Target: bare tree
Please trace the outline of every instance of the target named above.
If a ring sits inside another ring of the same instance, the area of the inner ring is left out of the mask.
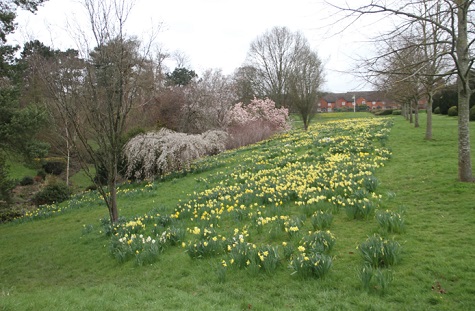
[[[118,215],[116,187],[119,176],[118,168],[121,155],[128,116],[132,108],[143,105],[145,100],[152,97],[144,96],[150,81],[143,73],[152,71],[147,58],[150,50],[150,44],[141,51],[141,42],[126,35],[125,30],[125,25],[132,8],[131,2],[124,0],[105,1],[83,0],[89,19],[93,37],[93,43],[87,40],[83,42],[85,66],[81,76],[76,77],[76,81],[70,89],[62,87],[62,84],[50,79],[49,83],[56,107],[65,121],[72,126],[76,140],[69,139],[71,143],[80,154],[81,164],[91,180],[95,182],[108,208],[111,224],[118,220]],[[92,163],[96,172],[103,172],[105,181],[95,177],[94,172],[90,170],[88,163]],[[78,121],[78,115],[83,119],[83,123]]]
[[[202,75],[201,79],[197,85],[197,89],[200,94],[200,106],[202,107],[205,117],[201,122],[207,125],[203,126],[205,130],[216,129],[223,129],[226,125],[226,115],[231,108],[237,101],[234,85],[231,77],[224,75],[221,70],[217,70],[207,69]]]
[[[188,55],[184,52],[180,50],[176,50],[171,54],[171,58],[175,61],[176,65],[175,67],[178,68],[185,68],[190,67],[190,59]]]
[[[194,71],[185,71],[194,73],[187,84],[167,85],[155,99],[156,105],[156,111],[155,115],[161,126],[183,133],[199,134],[208,130],[223,129],[225,126],[225,117],[228,111],[237,100],[234,82],[231,77],[224,75],[221,70],[212,70],[210,69],[205,71],[199,79],[197,79]]]
[[[188,133],[202,133],[208,130],[221,129],[225,128],[225,118],[227,113],[238,100],[235,94],[233,81],[230,77],[223,75],[222,70],[213,70],[209,69],[204,72],[199,80],[192,81],[185,90],[185,95],[186,99],[185,103],[182,107],[182,116],[181,131]]]
[[[373,83],[388,94],[389,97],[402,104],[405,117],[416,127],[419,127],[418,101],[422,98],[423,94],[421,83],[420,73],[425,65],[424,60],[417,45],[414,44],[414,36],[411,34],[396,38],[392,38],[382,43],[385,47],[382,53],[383,57],[378,57],[376,62],[371,61],[367,62],[369,71],[376,73]],[[382,68],[378,68],[379,61]]]
[[[235,92],[238,98],[238,102],[241,102],[245,104],[249,104],[255,97],[259,97],[259,94],[265,94],[265,92],[259,90],[259,82],[257,78],[257,72],[256,68],[249,66],[244,66],[237,69],[234,73],[233,77],[233,81],[235,89]]]
[[[343,11],[348,12],[350,17],[357,19],[363,15],[372,14],[383,14],[397,18],[399,22],[394,29],[386,33],[381,37],[396,37],[402,35],[416,23],[423,23],[432,27],[431,31],[439,34],[435,37],[426,36],[432,39],[421,43],[427,47],[444,46],[441,50],[436,50],[436,54],[429,57],[433,60],[448,54],[452,60],[452,70],[443,74],[446,75],[454,74],[457,76],[458,96],[458,176],[460,181],[471,182],[475,180],[472,173],[470,146],[469,115],[469,101],[473,91],[470,85],[470,72],[475,60],[475,55],[471,52],[475,39],[475,27],[473,15],[474,9],[474,0],[407,0],[402,3],[399,1],[389,2],[381,0],[373,0],[369,4],[361,6],[351,6],[348,1],[344,6],[331,5]],[[419,10],[424,7],[423,15]],[[441,75],[432,75],[436,77]]]
[[[417,127],[419,126],[417,114],[414,123],[413,110],[417,111],[417,103],[421,96],[420,85],[417,79],[407,67],[410,58],[406,58],[406,53],[398,53],[387,62],[386,72],[379,74],[379,77],[375,83],[379,89],[386,93],[388,97],[401,104],[404,117]],[[410,52],[408,56],[412,56]]]
[[[48,140],[55,149],[66,158],[66,183],[69,187],[69,180],[72,154],[77,137],[74,130],[74,123],[80,125],[84,125],[84,118],[80,115],[75,115],[75,121],[73,124],[70,119],[65,117],[64,111],[59,105],[55,104],[58,99],[67,107],[76,104],[70,97],[74,90],[80,84],[83,79],[85,67],[84,61],[78,57],[78,51],[70,49],[64,52],[59,51],[55,51],[55,57],[47,59],[41,58],[36,65],[40,67],[44,79],[48,84],[48,95],[51,100],[45,101],[46,109],[49,112],[51,124],[49,128],[51,132],[48,136]],[[56,91],[61,89],[61,92]]]
[[[445,73],[450,72],[450,59],[448,59],[448,46],[442,43],[444,34],[437,25],[447,18],[447,13],[442,11],[442,7],[441,2],[431,6],[428,2],[424,2],[420,14],[427,18],[432,16],[436,23],[431,23],[423,19],[418,21],[420,26],[420,36],[422,40],[420,45],[425,63],[421,77],[421,81],[427,101],[427,108],[426,106],[427,115],[425,139],[432,140],[432,113],[433,99],[436,92],[446,86],[446,80],[450,79],[450,74],[444,78]]]
[[[260,98],[269,97],[275,102],[277,107],[288,106],[287,91],[289,75],[294,67],[299,54],[303,48],[308,46],[308,42],[300,32],[291,32],[287,27],[274,27],[252,42],[247,57],[246,66],[255,68],[256,80],[259,84],[257,91]]]
[[[165,51],[164,51],[163,47],[156,47],[155,50],[153,59],[155,77],[156,84],[155,87],[160,88],[164,86],[164,83],[166,74],[165,74],[168,70],[167,66],[165,65],[165,61],[171,56]]]
[[[298,56],[289,77],[288,89],[292,104],[299,114],[303,122],[305,131],[307,130],[310,123],[315,114],[317,98],[320,88],[323,83],[323,70],[322,63],[316,52],[312,51],[309,47],[304,47],[298,54]]]

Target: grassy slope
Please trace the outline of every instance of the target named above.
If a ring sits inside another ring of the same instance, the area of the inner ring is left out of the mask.
[[[436,305],[434,309],[461,310],[468,310],[475,306],[475,269],[473,265],[475,237],[475,207],[474,203],[475,184],[457,182],[457,119],[444,116],[435,116],[433,131],[434,140],[425,142],[422,138],[425,130],[425,115],[422,114],[421,129],[409,128],[407,123],[397,122],[392,131],[390,144],[393,148],[393,158],[378,175],[383,183],[383,188],[396,192],[397,196],[392,205],[407,205],[407,215],[408,229],[405,238],[405,259],[398,270],[395,279],[394,286],[401,290],[408,306],[426,303]],[[475,160],[474,124],[471,122],[472,164]],[[438,283],[446,293],[437,295],[432,286],[438,287]]]
[[[37,170],[29,168],[24,165],[14,161],[10,158],[7,160],[7,164],[9,167],[10,178],[13,179],[21,180],[23,177],[28,176],[32,177],[36,175]]]
[[[8,224],[0,226],[0,310],[109,310],[126,309],[239,310],[251,308],[257,310],[291,309],[300,310],[369,310],[441,310],[468,309],[475,304],[475,268],[471,265],[475,254],[475,221],[473,201],[474,184],[461,184],[456,181],[456,119],[436,116],[434,123],[434,141],[427,142],[422,139],[424,130],[411,128],[407,122],[398,117],[388,142],[393,151],[393,159],[375,174],[382,182],[380,192],[393,191],[397,196],[392,200],[387,200],[385,207],[393,209],[401,205],[406,205],[407,232],[397,238],[404,243],[403,261],[394,268],[394,280],[387,294],[381,297],[377,292],[366,293],[360,289],[356,271],[361,263],[355,246],[378,229],[374,221],[348,221],[343,212],[336,216],[332,229],[337,238],[334,266],[329,276],[322,280],[301,281],[291,277],[288,269],[281,269],[273,276],[262,275],[252,276],[241,270],[228,272],[226,284],[218,283],[215,273],[218,260],[192,260],[179,248],[169,249],[154,266],[136,267],[130,262],[120,266],[107,253],[108,240],[96,233],[101,229],[98,220],[106,215],[105,207],[93,207],[75,211],[53,218],[20,224]],[[187,193],[203,189],[206,185],[195,181],[198,176],[194,175],[160,184],[154,193],[122,200],[120,213],[125,216],[142,214],[155,206],[171,210],[178,199],[185,199]],[[83,224],[94,224],[94,234],[82,234]],[[445,291],[444,295],[431,290],[439,284]]]

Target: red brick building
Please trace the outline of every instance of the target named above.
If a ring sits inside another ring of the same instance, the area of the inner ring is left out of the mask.
[[[329,112],[351,110],[355,109],[354,105],[356,105],[356,110],[366,105],[368,110],[374,110],[378,109],[382,110],[391,109],[400,109],[400,105],[386,98],[382,92],[374,91],[369,91],[365,92],[358,92],[336,93],[329,93],[322,97],[317,104],[317,112]]]

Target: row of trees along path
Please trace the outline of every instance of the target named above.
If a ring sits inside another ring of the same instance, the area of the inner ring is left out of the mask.
[[[475,60],[475,56],[471,51],[475,42],[474,23],[474,0],[403,0],[404,5],[399,1],[391,1],[373,0],[369,4],[361,5],[345,2],[345,5],[336,5],[334,1],[326,3],[345,13],[347,18],[354,21],[365,15],[380,15],[393,17],[394,25],[390,30],[375,38],[375,42],[379,43],[386,48],[375,57],[365,60],[364,68],[368,68],[374,73],[373,78],[383,78],[382,84],[390,88],[404,101],[410,100],[422,94],[428,99],[426,139],[432,139],[432,101],[434,93],[443,85],[442,79],[448,79],[456,75],[458,94],[458,179],[463,182],[475,182],[472,171],[470,144],[469,113],[470,98],[474,91],[470,82],[474,75],[472,67]]]

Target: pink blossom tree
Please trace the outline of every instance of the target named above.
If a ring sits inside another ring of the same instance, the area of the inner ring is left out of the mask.
[[[253,143],[266,139],[279,132],[285,131],[290,129],[289,116],[288,108],[277,108],[274,102],[268,98],[264,99],[260,99],[254,98],[247,106],[242,103],[237,103],[228,111],[227,118],[227,130],[230,136],[229,148],[234,148]]]

